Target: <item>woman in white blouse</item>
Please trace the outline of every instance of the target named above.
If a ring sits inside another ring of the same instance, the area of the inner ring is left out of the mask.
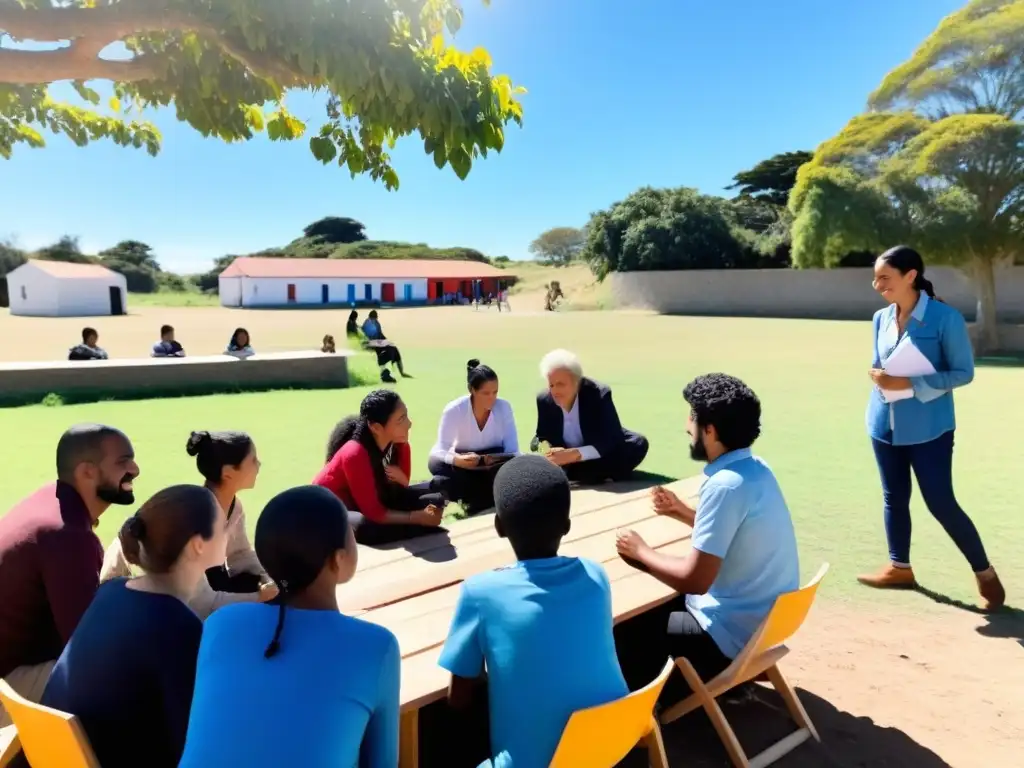
[[[489,367],[474,359],[467,362],[467,379],[469,394],[450,402],[445,408],[440,420],[437,442],[431,452],[427,467],[433,476],[432,489],[445,493],[449,499],[459,502],[468,514],[474,514],[494,506],[493,479],[504,461],[519,453],[517,432],[511,405],[505,400],[498,398],[499,384],[497,374]]]

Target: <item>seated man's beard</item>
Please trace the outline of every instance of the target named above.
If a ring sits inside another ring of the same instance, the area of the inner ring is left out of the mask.
[[[125,483],[133,481],[134,477],[132,474],[126,474],[116,485],[108,484],[102,484],[97,489],[96,494],[99,499],[110,504],[121,505],[129,505],[134,504],[135,500],[133,490],[124,490],[121,486]]]
[[[694,443],[690,447],[690,451],[691,459],[695,461],[706,462],[708,459],[708,454],[705,446],[702,440],[698,437]]]

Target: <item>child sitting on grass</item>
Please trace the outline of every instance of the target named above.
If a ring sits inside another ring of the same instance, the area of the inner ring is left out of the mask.
[[[628,692],[614,649],[610,583],[602,566],[596,562],[557,554],[562,538],[570,531],[570,488],[564,472],[541,456],[521,456],[509,461],[498,473],[494,485],[497,534],[508,538],[518,560],[514,565],[473,576],[465,581],[439,664],[452,674],[448,703],[454,708],[464,708],[473,701],[476,685],[486,669],[490,722],[490,755],[449,755],[447,766],[474,765],[493,754],[493,766],[548,766],[566,725],[573,712],[621,698]]]

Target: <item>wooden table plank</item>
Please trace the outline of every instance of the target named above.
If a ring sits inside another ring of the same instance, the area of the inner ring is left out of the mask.
[[[461,548],[464,543],[481,540],[493,536],[493,515],[487,514],[446,524],[447,532],[421,537],[404,542],[375,548],[360,546],[359,574],[415,556],[426,557],[426,553],[437,552],[433,559],[437,560],[446,553],[450,557],[453,548]],[[649,487],[635,488],[636,483],[610,484],[596,488],[573,489],[571,515],[575,517],[639,498],[646,498],[650,491]],[[688,478],[668,485],[687,496],[696,492],[699,478]]]
[[[338,593],[339,605],[343,611],[350,612],[376,608],[423,594],[461,581],[475,573],[507,565],[515,560],[509,543],[491,530],[485,538],[458,549],[459,557],[442,562],[433,562],[427,559],[411,558],[387,568],[377,568],[365,574],[358,574],[351,583],[340,588]],[[648,498],[643,497],[602,509],[572,520],[572,527],[563,541],[563,547],[597,534],[611,532],[622,527],[633,526],[654,515]]]

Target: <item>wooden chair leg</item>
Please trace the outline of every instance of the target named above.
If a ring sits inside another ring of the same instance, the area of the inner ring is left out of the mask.
[[[669,765],[659,724],[656,718],[652,716],[651,721],[651,730],[644,739],[644,743],[648,751],[648,760],[652,768],[669,768]]]
[[[400,735],[399,762],[399,768],[419,768],[419,726],[418,719],[419,711],[414,709],[401,714],[399,731]]]
[[[806,712],[795,691],[784,677],[776,664],[766,671],[772,685],[781,696],[790,714],[799,727],[807,729],[815,740],[820,742],[820,737]]]
[[[733,730],[729,724],[716,700],[711,696],[707,688],[691,664],[685,659],[679,659],[679,668],[688,684],[700,702],[721,740],[735,768],[749,768],[749,762]]]

